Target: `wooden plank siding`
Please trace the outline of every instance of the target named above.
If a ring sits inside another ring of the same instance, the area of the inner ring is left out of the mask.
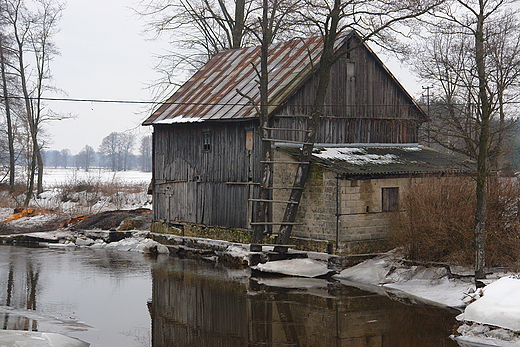
[[[218,226],[238,227],[245,228],[248,224],[250,207],[248,203],[250,192],[249,180],[258,180],[258,174],[251,165],[259,160],[257,152],[246,150],[246,131],[255,127],[254,122],[221,122],[219,123],[204,123],[177,124],[173,126],[155,126],[154,140],[155,154],[154,178],[155,182],[154,207],[154,220],[162,220],[168,222],[187,222]],[[210,135],[210,150],[204,152],[203,143],[204,132]],[[259,148],[257,131],[253,131],[253,148]]]
[[[345,143],[418,143],[418,130],[419,122],[412,120],[361,119],[321,118],[320,125],[317,135],[316,143],[328,143],[332,144]],[[272,128],[289,128],[306,129],[306,124],[307,120],[303,118],[281,117],[277,117],[272,120]],[[271,138],[298,141],[303,141],[305,134],[301,132],[272,130]]]
[[[324,117],[339,118],[364,119],[411,120],[419,120],[421,116],[417,107],[413,105],[407,94],[395,81],[393,77],[365,46],[360,46],[339,60],[333,67],[331,73],[331,78],[323,112]],[[314,98],[318,77],[316,72],[293,94],[275,114],[279,116],[303,115],[310,114],[312,102]]]

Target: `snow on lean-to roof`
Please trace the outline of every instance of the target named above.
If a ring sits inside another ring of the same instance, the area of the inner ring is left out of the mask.
[[[313,155],[318,158],[332,160],[336,159],[346,161],[354,165],[359,165],[374,164],[385,165],[399,162],[399,157],[393,154],[370,154],[363,148],[343,147],[341,148],[327,148],[314,152]]]
[[[342,175],[354,176],[365,175],[408,174],[421,174],[447,172],[460,173],[470,173],[475,169],[472,162],[462,160],[452,155],[444,153],[416,144],[371,144],[317,144],[312,154],[311,161],[316,164]],[[280,142],[275,148],[291,156],[297,161],[300,156],[300,149]]]

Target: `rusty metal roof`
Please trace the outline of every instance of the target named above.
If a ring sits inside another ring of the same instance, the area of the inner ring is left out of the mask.
[[[213,120],[235,120],[253,118],[258,115],[252,103],[258,105],[260,100],[258,78],[255,68],[259,70],[260,66],[260,46],[230,50],[219,53],[197,72],[149,117],[143,124],[148,125],[199,122]],[[312,37],[304,39],[296,39],[289,41],[270,45],[268,62],[269,70],[269,113],[274,110],[296,91],[299,86],[308,78],[318,65],[323,43],[322,37]],[[409,95],[390,72],[371,50],[369,50],[405,93]],[[353,32],[336,42],[336,50],[354,34]],[[422,114],[423,111],[410,99]]]
[[[337,147],[323,147],[318,146],[314,149],[311,161],[316,164],[345,177],[360,176],[403,175],[450,173],[459,174],[468,174],[475,171],[475,162],[463,160],[455,156],[437,151],[427,147],[410,144],[406,145],[380,144],[359,144]],[[292,147],[280,147],[278,149],[292,156],[297,160],[300,154],[300,149]]]
[[[260,46],[247,48],[230,50],[219,53],[191,78],[146,120],[143,124],[169,124],[181,122],[197,122],[211,120],[236,119],[255,117],[256,113],[252,102],[259,103],[258,77],[255,68],[260,69]],[[285,100],[288,96],[312,70],[312,66],[317,64],[321,51],[322,39],[317,37],[296,40],[270,45],[269,61],[269,94],[270,104],[275,105]]]

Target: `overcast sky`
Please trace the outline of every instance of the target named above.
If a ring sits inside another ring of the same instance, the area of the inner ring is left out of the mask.
[[[139,100],[146,101],[151,99],[150,93],[145,89],[146,83],[159,77],[152,69],[153,61],[153,54],[162,52],[161,43],[148,41],[142,33],[142,21],[129,7],[133,3],[127,0],[69,0],[59,25],[62,30],[54,37],[61,54],[53,62],[51,67],[55,86],[65,91],[68,98],[115,100]],[[86,145],[90,145],[97,150],[103,138],[113,131],[119,132],[138,127],[143,134],[151,129],[139,127],[147,114],[141,105],[64,102],[56,102],[48,102],[53,111],[73,114],[76,118],[49,123],[47,128],[50,140],[48,146],[52,149],[68,148],[74,153],[78,152]],[[51,97],[59,97],[64,95],[49,95]]]
[[[61,53],[53,62],[51,67],[54,77],[55,86],[65,91],[68,98],[114,100],[130,100],[147,101],[151,100],[151,94],[145,87],[147,83],[159,77],[153,69],[153,55],[163,52],[166,48],[165,42],[149,41],[147,36],[142,34],[143,22],[131,9],[136,1],[120,0],[69,0],[63,13],[63,17],[59,25],[61,30],[55,37],[56,44]],[[77,154],[86,144],[97,150],[103,137],[114,131],[120,132],[130,129],[137,129],[142,135],[152,130],[139,125],[149,114],[143,106],[130,104],[114,104],[52,101],[49,105],[54,111],[73,114],[76,118],[49,123],[47,130],[49,139],[48,148],[60,150],[66,148]],[[421,88],[405,69],[401,69],[398,62],[381,57],[397,78],[412,95],[416,96]],[[64,95],[49,95],[49,97],[59,97]]]

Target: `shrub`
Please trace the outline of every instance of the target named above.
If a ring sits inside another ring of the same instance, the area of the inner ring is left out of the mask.
[[[389,232],[391,245],[403,248],[407,257],[411,260],[454,263],[461,265],[472,265],[474,261],[474,245],[475,183],[471,178],[459,177],[425,179],[413,184],[400,202],[402,212],[394,215]],[[520,194],[520,186],[516,180],[501,178],[494,178],[489,180],[485,245],[486,253],[486,265],[491,266],[503,266],[514,265],[520,257],[520,226],[518,212],[518,198]]]

